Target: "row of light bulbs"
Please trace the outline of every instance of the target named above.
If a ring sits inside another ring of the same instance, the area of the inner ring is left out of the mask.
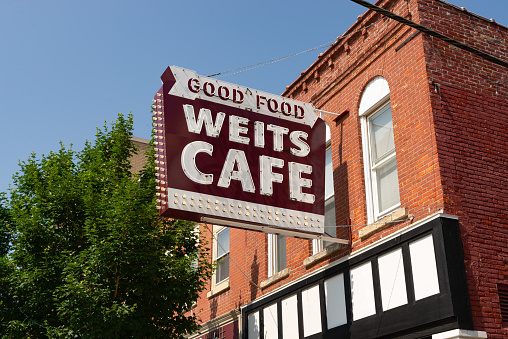
[[[165,184],[166,184],[164,171],[164,167],[160,165],[165,165],[165,161],[164,150],[162,147],[164,138],[163,133],[163,111],[162,113],[163,105],[162,98],[152,99],[153,104],[152,107],[154,116],[152,117],[153,121],[152,125],[154,128],[153,130],[155,134],[154,137],[155,141],[154,141],[156,153],[155,155],[156,159],[155,161],[156,165],[155,169],[157,171],[156,175],[157,177],[156,182],[157,186],[156,187],[159,192],[156,193],[157,197],[156,201],[159,204],[156,209],[162,209],[163,205],[167,204],[165,190],[166,192]],[[157,97],[161,97],[163,95],[161,93],[157,93]],[[162,154],[158,153],[162,151]]]
[[[187,203],[190,207],[195,208],[219,211],[220,210],[225,213],[229,212],[232,214],[244,215],[247,217],[251,216],[254,218],[266,219],[272,221],[286,223],[289,218],[289,224],[295,224],[299,226],[309,226],[311,222],[313,226],[319,226],[312,222],[320,222],[319,218],[310,217],[305,215],[289,213],[277,210],[254,207],[247,205],[245,207],[241,204],[230,203],[223,201],[216,200],[212,202],[212,199],[208,198],[190,196],[188,201],[186,194],[181,195],[179,199],[179,193],[174,193],[175,200],[174,198],[173,204],[178,205],[178,204],[187,205]]]

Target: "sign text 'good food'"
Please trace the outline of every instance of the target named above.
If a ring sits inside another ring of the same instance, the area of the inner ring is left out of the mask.
[[[324,214],[324,191],[325,123],[317,117],[312,105],[211,78],[200,76],[189,70],[172,66],[167,69],[162,76],[163,85],[154,97],[154,118],[157,165],[159,207],[161,215],[188,220],[203,221],[238,227],[292,235],[302,233],[323,234]]]

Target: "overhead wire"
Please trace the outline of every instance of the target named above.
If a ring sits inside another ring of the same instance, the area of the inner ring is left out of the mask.
[[[334,40],[319,45],[296,53],[273,59],[233,69],[209,75],[207,77],[213,77],[220,78],[229,76],[249,71],[266,66],[289,59],[306,53],[325,48],[332,46],[335,43],[374,25],[379,21],[382,20],[382,16],[379,19],[366,26],[354,31],[342,35],[338,37]]]
[[[228,255],[228,258],[237,268],[250,282],[252,284],[256,287],[262,292],[263,291],[261,287],[256,284],[251,278],[247,276],[247,274],[243,272],[243,271],[236,263],[231,257],[232,256]],[[205,226],[208,230],[213,238],[221,249],[226,253],[230,252],[229,251],[229,249],[227,252],[218,240],[213,233],[213,231],[209,228],[208,223],[204,222]]]
[[[215,77],[220,78],[237,74],[252,70],[282,61],[306,53],[324,48],[330,47],[336,40],[305,50],[300,52],[285,56],[270,60],[265,61],[258,63],[241,67],[226,71],[210,75],[207,77]]]
[[[369,25],[353,32],[341,36],[334,40],[303,51],[278,58],[265,61],[210,75],[208,76],[219,78],[230,76],[260,68],[292,58],[306,53],[332,46],[336,42],[376,24],[381,18]],[[483,52],[440,34],[408,20],[404,21],[396,20],[430,35],[440,39],[457,47],[470,52],[480,57],[497,64],[508,68],[508,63],[489,54]],[[248,280],[253,285],[263,293],[263,289],[254,282],[236,263],[230,256],[227,257]],[[324,226],[326,228],[340,228],[365,227],[373,224],[357,224],[355,225],[346,225]],[[380,223],[374,223],[382,225],[412,221],[413,217],[402,219]],[[508,82],[503,76],[495,81],[485,81],[484,83],[497,85]],[[205,225],[212,237],[223,250],[225,250],[215,237],[212,231],[206,222]],[[385,10],[378,12],[393,19],[397,15]],[[366,1],[358,0],[351,0],[366,6]],[[325,114],[330,114],[337,115],[339,114],[325,111],[317,110]],[[462,85],[466,83],[457,84],[445,82],[444,83],[450,85]],[[294,227],[294,229],[305,229],[305,227]],[[283,227],[272,226],[271,228],[282,228]],[[474,83],[468,83],[468,85],[474,85]],[[393,288],[390,294],[390,300],[393,290]],[[397,271],[400,269],[397,266]],[[274,319],[276,325],[278,324]]]
[[[414,28],[422,32],[446,42],[456,47],[469,52],[503,67],[508,68],[508,62],[504,60],[498,58],[490,54],[477,49],[452,38],[444,35],[429,28],[419,24],[407,19],[387,10],[372,4],[364,0],[350,0],[360,5],[370,9],[403,24]]]
[[[508,62],[497,58],[487,53],[478,50],[446,36],[397,15],[389,11],[373,5],[363,0],[350,0],[379,13],[380,17],[375,21],[359,29],[340,36],[335,40],[295,53],[274,59],[264,61],[209,75],[207,76],[219,78],[230,76],[264,67],[276,63],[310,52],[332,46],[337,42],[357,33],[369,28],[376,24],[386,16],[429,35],[440,39],[457,47],[468,51],[478,56],[504,67],[508,67]],[[494,86],[504,85],[508,80],[501,76],[498,80],[494,81],[463,83],[454,83],[441,81],[443,84],[459,86],[464,85],[487,84]],[[339,115],[336,113],[321,111],[326,114]],[[496,86],[496,93],[498,90]]]

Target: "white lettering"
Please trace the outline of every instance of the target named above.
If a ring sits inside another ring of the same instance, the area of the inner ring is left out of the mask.
[[[262,148],[264,148],[265,144],[264,131],[264,123],[259,121],[255,121],[254,124],[254,146]]]
[[[213,123],[211,112],[209,109],[201,108],[199,112],[197,120],[196,120],[194,108],[192,105],[185,104],[183,107],[189,132],[199,134],[201,133],[203,122],[205,123],[205,127],[207,136],[218,138],[225,118],[225,113],[221,112],[217,113],[216,121]]]
[[[300,149],[296,149],[292,147],[290,149],[291,154],[301,157],[306,157],[309,153],[310,152],[310,148],[308,144],[303,140],[307,140],[308,136],[309,135],[305,132],[301,131],[294,131],[290,133],[290,140],[295,146],[299,148]]]
[[[287,128],[271,124],[269,124],[266,129],[273,132],[273,150],[275,151],[282,152],[283,150],[283,135],[284,135],[289,133],[289,129]]]
[[[217,185],[221,187],[227,188],[230,186],[231,180],[239,180],[242,185],[242,190],[246,192],[255,192],[255,188],[252,177],[246,157],[243,151],[234,149],[230,149],[227,154],[219,180]],[[236,164],[238,170],[234,170]]]
[[[245,134],[248,132],[248,128],[240,125],[248,125],[249,119],[233,115],[229,115],[229,140],[232,141],[244,144],[249,144],[250,139],[248,137],[240,136],[240,134]]]
[[[213,152],[213,145],[206,142],[200,141],[195,141],[186,145],[183,150],[181,156],[181,165],[184,172],[187,177],[191,180],[197,183],[202,184],[212,184],[213,180],[213,174],[204,174],[197,168],[196,163],[196,158],[197,154],[202,152],[207,154],[211,156]]]
[[[315,202],[315,197],[313,194],[303,193],[301,188],[312,188],[312,180],[310,179],[300,177],[302,173],[308,174],[312,174],[312,166],[298,163],[294,162],[289,162],[289,177],[290,199],[302,202],[311,204]]]
[[[267,156],[260,156],[259,160],[260,162],[260,192],[262,195],[266,195],[270,196],[273,195],[273,183],[283,183],[283,175],[279,173],[272,173],[272,167],[283,168],[284,164],[284,160]]]

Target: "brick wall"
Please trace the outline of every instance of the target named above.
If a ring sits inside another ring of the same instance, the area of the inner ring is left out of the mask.
[[[132,137],[133,144],[137,147],[138,151],[135,155],[131,157],[131,167],[132,165],[131,171],[132,173],[136,173],[142,170],[146,162],[146,157],[145,153],[148,149],[149,147],[149,140],[144,139],[136,137]]]
[[[388,81],[392,90],[392,106],[394,110],[394,123],[400,132],[395,141],[398,149],[409,148],[413,143],[407,137],[415,134],[415,128],[427,145],[434,145],[434,149],[424,150],[423,146],[416,149],[408,149],[405,157],[411,160],[398,172],[403,174],[410,190],[426,182],[435,183],[423,189],[421,193],[407,198],[402,205],[411,207],[410,212],[421,218],[429,214],[429,207],[434,212],[444,207],[427,198],[430,192],[436,197],[439,186],[436,181],[437,165],[424,163],[419,157],[422,153],[432,160],[435,153],[435,144],[430,135],[424,135],[429,129],[430,104],[428,95],[416,102],[408,102],[405,98],[418,96],[420,92],[429,90],[424,75],[425,66],[420,36],[397,53],[393,49],[414,32],[403,26],[370,14],[360,18],[346,34],[355,32],[333,46],[284,93],[299,100],[315,103],[316,108],[339,113],[348,109],[349,113],[335,122],[333,114],[323,116],[331,127],[337,219],[337,225],[345,225],[350,217],[353,224],[366,224],[365,194],[358,108],[361,92],[368,82],[377,75],[383,75]],[[302,264],[304,259],[313,254],[311,241],[287,237],[287,266],[290,270],[290,276],[260,291],[230,262],[230,289],[209,300],[204,292],[194,311],[205,322],[253,300],[330,263],[350,253],[351,249],[346,247],[327,258],[307,268]],[[256,285],[268,277],[267,247],[267,234],[231,229],[230,256]],[[353,227],[352,233],[354,248],[362,248],[395,230],[407,226],[403,223],[392,227],[362,242],[358,237],[359,227]],[[395,12],[407,16],[409,9],[405,2],[394,7]],[[396,112],[412,116],[412,121],[406,123],[403,116],[395,121]],[[338,228],[338,237],[349,237],[348,228]],[[408,107],[418,107],[419,111],[408,113]],[[415,57],[417,62],[408,61],[409,57]],[[403,72],[399,71],[401,67],[411,68]],[[413,168],[419,168],[418,173],[412,174]],[[392,6],[397,2],[389,1]],[[399,156],[404,158],[404,152]]]
[[[492,339],[508,335],[508,331],[502,328],[496,283],[508,283],[508,194],[506,189],[508,185],[508,70],[423,34],[413,35],[415,30],[368,10],[324,53],[286,89],[284,95],[314,104],[316,108],[341,115],[324,114],[324,118],[331,128],[337,225],[353,224],[350,235],[347,228],[339,228],[339,237],[351,237],[352,245],[307,268],[301,264],[312,252],[311,241],[287,238],[287,266],[291,269],[289,277],[270,286],[261,292],[248,279],[259,285],[267,276],[267,234],[231,229],[230,255],[247,277],[230,262],[230,289],[209,300],[204,292],[195,310],[203,322],[246,304],[339,258],[370,245],[392,233],[410,225],[411,221],[395,224],[363,239],[359,238],[359,231],[367,221],[361,130],[358,110],[361,95],[367,84],[376,76],[383,76],[389,84],[397,158],[401,206],[406,207],[416,222],[438,212],[458,215],[462,235],[470,298],[476,330],[486,330]],[[379,0],[377,5],[508,61],[508,35],[507,28],[438,0]]]
[[[383,76],[389,84],[397,157],[401,203],[417,221],[444,208],[444,200],[440,182],[440,176],[430,97],[430,87],[426,74],[426,63],[421,34],[407,41],[415,31],[401,24],[369,11],[358,19],[355,23],[334,46],[321,56],[316,63],[288,88],[285,94],[303,101],[311,101],[318,109],[341,114],[339,117],[328,114],[323,115],[331,127],[337,219],[338,225],[345,224],[349,217],[353,225],[352,230],[352,250],[358,250],[409,224],[408,222],[391,226],[363,240],[359,238],[358,232],[367,221],[367,216],[359,107],[361,95],[366,85],[376,76]],[[419,20],[416,1],[379,1],[379,5],[407,18]]]
[[[502,338],[508,336],[508,330],[501,328],[501,315],[496,283],[508,283],[508,196],[508,69],[494,64],[470,53],[462,51],[438,40],[426,37],[424,42],[428,63],[428,81],[439,84],[437,91],[431,91],[431,96],[446,213],[457,215],[460,223],[472,310],[476,329],[487,331],[490,338]],[[504,60],[508,60],[508,28],[439,1],[420,1],[420,9],[423,24],[480,50],[484,51]]]

